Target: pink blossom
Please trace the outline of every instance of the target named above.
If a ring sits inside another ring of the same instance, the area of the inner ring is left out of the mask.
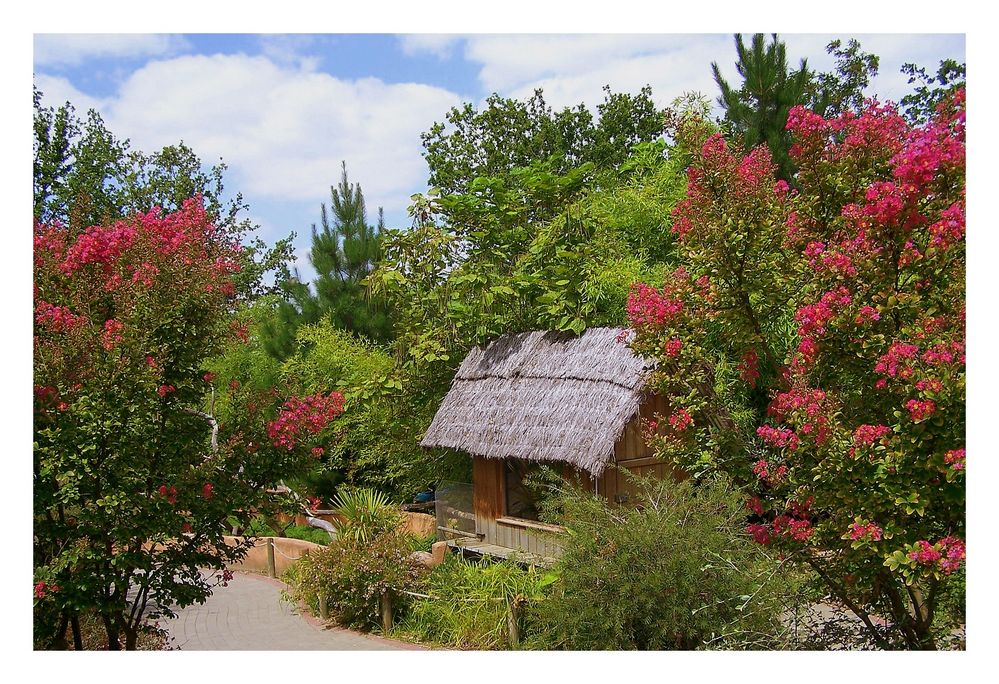
[[[799,441],[798,437],[793,430],[786,428],[777,428],[767,425],[757,428],[757,435],[763,439],[768,445],[780,448],[786,447],[794,451],[799,446]]]
[[[862,524],[859,522],[854,522],[850,527],[850,539],[855,541],[859,539],[866,538],[872,541],[878,541],[882,539],[883,530],[875,524],[870,522]]]
[[[642,283],[634,283],[628,295],[626,310],[629,322],[634,329],[647,328],[658,329],[678,315],[683,309],[683,304],[681,300],[671,298],[656,288]]]
[[[689,413],[685,409],[681,409],[671,415],[668,420],[670,424],[676,432],[684,432],[689,426],[693,424],[693,420]]]
[[[892,431],[887,425],[871,425],[865,424],[860,426],[854,431],[853,439],[855,446],[869,446]]]
[[[122,333],[124,326],[122,323],[114,319],[110,319],[105,322],[101,341],[103,346],[106,350],[110,351],[123,341]]]
[[[936,409],[936,404],[931,400],[921,400],[911,399],[905,403],[905,407],[909,412],[911,417],[914,422],[920,422],[933,414]]]
[[[944,458],[945,463],[951,466],[953,470],[964,470],[966,465],[966,457],[965,448],[947,451]]]

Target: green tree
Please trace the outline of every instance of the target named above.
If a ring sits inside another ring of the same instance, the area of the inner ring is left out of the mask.
[[[35,221],[48,225],[58,224],[71,231],[81,231],[90,226],[109,224],[158,207],[161,214],[178,211],[189,198],[199,195],[214,224],[236,233],[245,244],[239,256],[243,268],[233,278],[242,298],[255,298],[275,288],[265,284],[265,274],[270,271],[287,272],[285,264],[291,257],[293,236],[277,241],[271,248],[252,234],[256,227],[241,215],[248,209],[241,194],[225,198],[223,178],[227,167],[221,160],[205,172],[201,159],[183,141],[150,154],[131,149],[129,140],[120,140],[107,128],[98,112],[90,110],[81,122],[69,101],[57,109],[42,105],[43,94],[35,88],[33,92],[34,113],[33,210]]]
[[[836,58],[835,71],[818,73],[814,77],[812,92],[806,104],[814,111],[825,116],[836,116],[848,111],[859,113],[864,106],[864,92],[869,85],[872,78],[877,77],[880,60],[878,56],[863,51],[859,42],[851,38],[844,48],[842,41],[837,39],[826,45],[826,52]]]
[[[793,166],[789,158],[790,137],[785,127],[787,116],[793,106],[804,103],[812,78],[806,60],[802,59],[797,70],[789,70],[784,43],[778,40],[777,34],[772,34],[770,44],[766,43],[764,33],[755,34],[748,49],[740,33],[734,36],[737,55],[736,69],[743,80],[741,87],[735,89],[723,78],[717,63],[711,63],[714,79],[721,92],[718,102],[725,109],[725,120],[747,150],[764,143],[769,147],[782,178],[789,179],[793,176]]]
[[[864,102],[864,91],[878,71],[879,57],[862,51],[859,41],[851,39],[844,48],[841,40],[835,40],[826,45],[826,51],[836,59],[835,70],[816,74],[808,69],[806,60],[802,59],[797,69],[789,70],[784,43],[773,33],[769,45],[762,34],[755,34],[748,49],[741,35],[735,35],[737,58],[736,67],[744,82],[735,90],[721,75],[717,63],[712,63],[713,76],[721,92],[718,102],[725,110],[725,121],[747,151],[762,143],[767,145],[778,168],[778,176],[789,181],[793,178],[794,166],[789,157],[790,135],[786,128],[788,112],[796,105],[805,105],[814,111],[831,117],[847,111],[859,112]]]
[[[717,134],[704,140],[688,174],[688,197],[677,206],[673,223],[681,267],[658,288],[637,284],[627,306],[636,335],[632,348],[659,361],[649,385],[669,400],[672,415],[662,416],[674,429],[648,437],[655,450],[694,475],[721,470],[752,493],[746,507],[754,514],[747,529],[761,544],[777,546],[792,560],[813,571],[823,590],[862,621],[870,640],[882,648],[932,649],[953,638],[940,612],[964,586],[959,574],[965,560],[965,91],[958,90],[925,126],[910,126],[893,106],[872,102],[861,112],[828,119],[799,106],[791,110],[788,124],[793,136],[798,192],[776,177],[769,151],[762,145],[744,157]]]
[[[321,311],[327,312],[337,326],[380,342],[389,337],[390,329],[387,314],[367,298],[364,280],[377,264],[380,254],[381,233],[384,229],[383,211],[380,207],[377,226],[367,223],[365,201],[360,184],[349,182],[345,162],[343,162],[341,180],[337,186],[331,186],[331,200],[328,210],[326,204],[321,204],[321,229],[313,226],[310,259],[318,274],[314,284]]]
[[[938,105],[951,97],[957,90],[965,88],[966,80],[966,64],[952,59],[940,60],[936,74],[928,75],[924,67],[920,67],[913,63],[907,63],[902,66],[901,72],[908,76],[908,84],[918,83],[913,92],[903,97],[900,102],[904,115],[909,122],[915,124],[924,124],[934,116]]]
[[[226,582],[225,567],[243,557],[247,543],[227,544],[223,538],[231,515],[241,519],[270,500],[266,489],[312,463],[307,447],[294,443],[297,421],[318,414],[312,430],[342,409],[342,398],[325,398],[279,409],[272,432],[284,441],[270,444],[275,398],[268,392],[257,402],[256,425],[246,419],[221,426],[214,414],[216,391],[203,363],[243,330],[233,321],[237,283],[232,277],[239,267],[238,234],[213,225],[199,199],[189,199],[178,212],[161,216],[152,212],[78,233],[40,224],[35,227],[34,432],[34,562],[37,636],[40,645],[60,638],[59,616],[95,611],[104,623],[109,649],[133,649],[150,607],[158,615],[170,615],[170,606],[203,601],[218,581]],[[208,568],[223,574],[206,579],[199,569]]]
[[[556,112],[545,102],[541,88],[525,101],[491,94],[480,112],[469,102],[448,112],[444,123],[438,122],[421,136],[430,173],[429,184],[445,195],[467,193],[474,178],[500,175],[538,161],[551,161],[551,171],[559,175],[567,173],[573,168],[591,161],[598,169],[614,169],[627,158],[633,144],[654,140],[662,134],[662,114],[653,103],[651,89],[647,86],[636,95],[612,92],[605,86],[605,100],[598,105],[596,120],[583,103]]]

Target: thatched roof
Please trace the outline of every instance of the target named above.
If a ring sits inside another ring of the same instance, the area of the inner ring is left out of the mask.
[[[485,346],[472,349],[459,369],[452,385],[420,445],[427,447],[448,447],[487,457],[570,463],[599,478],[607,462],[613,458],[614,446],[627,423],[638,413],[650,363],[636,356],[620,337],[622,328],[591,328],[578,338],[544,331],[504,335]]]

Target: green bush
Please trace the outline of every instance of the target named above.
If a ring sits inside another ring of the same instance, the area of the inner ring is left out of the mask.
[[[399,527],[402,521],[402,516],[400,511],[390,506],[388,497],[382,493],[366,488],[360,489],[344,489],[339,492],[333,503],[337,514],[342,518],[342,522],[336,523],[338,536],[348,537],[363,543]]]
[[[567,485],[551,503],[559,508],[567,532],[560,540],[563,551],[554,568],[560,578],[548,600],[528,604],[535,647],[595,650],[729,648],[770,648],[778,644],[781,587],[777,565],[744,532],[745,510],[740,499],[723,480],[671,482],[633,478],[639,491],[635,506],[619,507]]]
[[[542,599],[546,587],[555,579],[553,574],[532,568],[525,569],[511,562],[480,563],[467,561],[450,554],[441,565],[437,567],[425,578],[421,592],[433,598],[413,601],[397,628],[398,632],[421,641],[452,648],[475,649],[500,649],[509,647],[507,621],[507,600],[525,604]]]
[[[380,624],[380,595],[387,590],[417,591],[425,569],[410,559],[411,550],[408,536],[393,529],[373,538],[368,544],[347,536],[338,538],[325,548],[306,553],[287,577],[291,590],[291,598],[304,601],[318,614],[319,596],[326,595],[331,615],[344,625],[361,629],[370,629]],[[404,610],[409,599],[403,594],[393,593],[393,603],[396,610]]]

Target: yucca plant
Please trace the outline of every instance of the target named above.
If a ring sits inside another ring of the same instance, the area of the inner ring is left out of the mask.
[[[401,523],[401,514],[391,507],[389,499],[384,493],[368,488],[341,489],[333,500],[334,506],[340,520],[336,524],[338,535],[352,538],[362,543],[367,543],[380,534],[396,528]]]

